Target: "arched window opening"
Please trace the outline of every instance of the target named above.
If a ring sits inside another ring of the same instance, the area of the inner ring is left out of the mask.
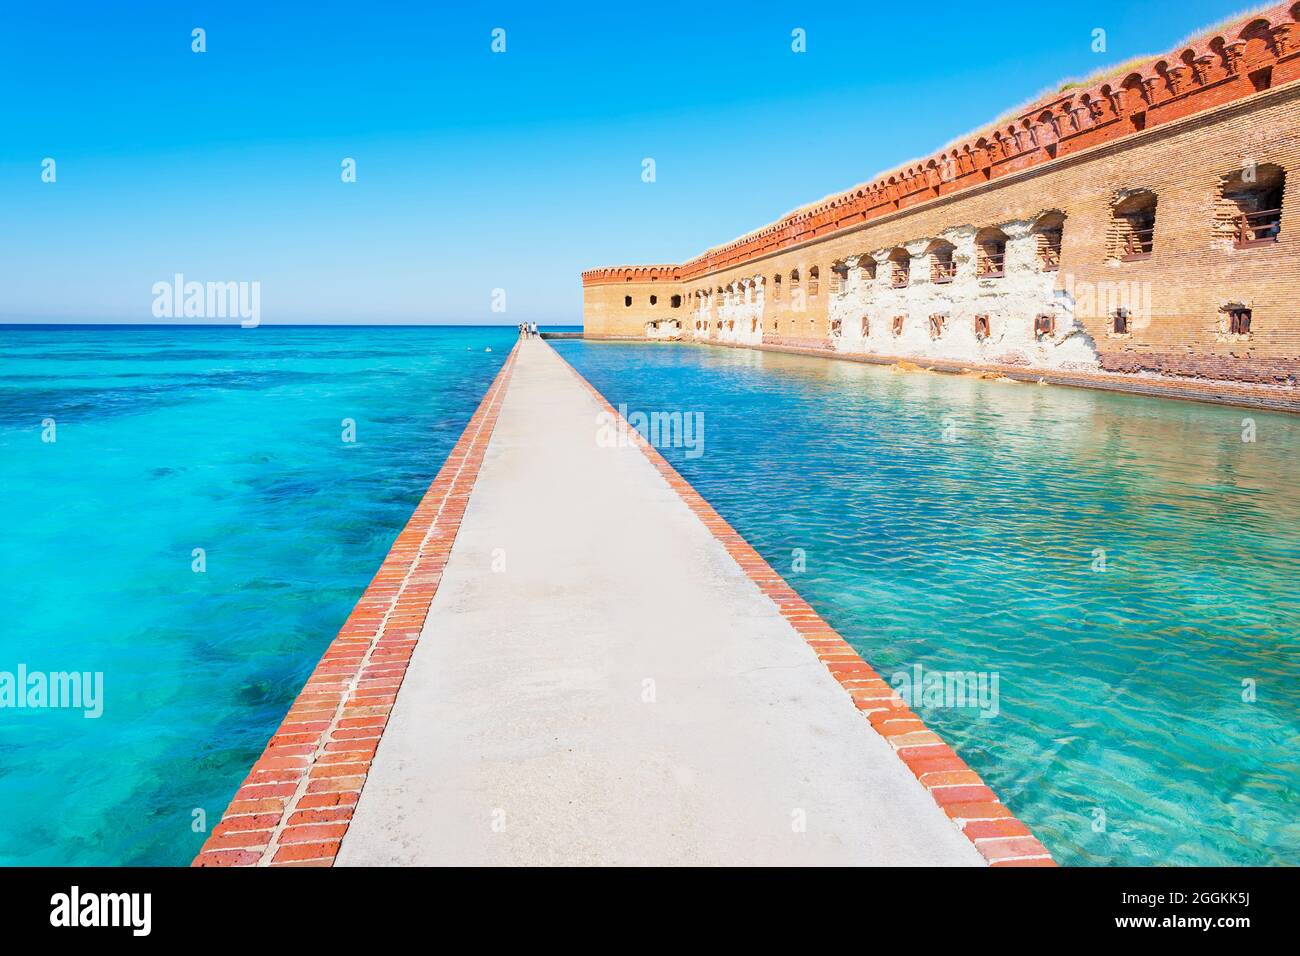
[[[652,307],[657,304],[657,296],[652,294],[649,298],[649,303]]]
[[[1034,228],[1035,250],[1042,271],[1059,271],[1065,214],[1055,211],[1044,214],[1039,218]]]
[[[1241,249],[1270,245],[1276,242],[1280,233],[1285,182],[1285,170],[1274,164],[1263,164],[1244,168],[1225,177],[1221,180],[1220,198],[1216,206],[1215,228],[1218,233],[1232,236],[1235,248]]]
[[[890,252],[888,259],[891,268],[890,279],[892,288],[905,288],[910,282],[910,266],[911,258],[907,250],[901,247],[897,247]]]
[[[830,333],[831,337],[840,337],[842,333],[842,320],[837,318],[831,321],[830,326]]]
[[[984,340],[988,338],[990,334],[990,323],[989,316],[984,314],[974,316],[974,331],[977,340]]]
[[[858,256],[857,266],[862,280],[867,281],[874,281],[877,276],[877,262],[871,255],[864,253]]]
[[[751,326],[750,331],[755,333],[758,329],[758,322],[757,318],[751,318]]]
[[[928,251],[931,268],[930,276],[932,282],[942,284],[952,282],[956,274],[956,264],[954,259],[955,247],[952,243],[940,240],[933,243]]]
[[[979,231],[976,236],[977,274],[980,278],[1002,278],[1005,274],[1005,260],[1008,237],[1003,231],[995,227],[988,227]]]
[[[625,304],[625,307],[631,307],[632,303],[632,298],[630,295],[626,295],[624,300]]]
[[[1120,335],[1129,334],[1130,313],[1128,309],[1122,307],[1116,309],[1112,315],[1113,323],[1112,329],[1114,334]]]
[[[773,276],[772,295],[772,300],[775,302],[781,300],[782,281],[782,277],[779,273]]]
[[[791,271],[790,280],[790,284],[792,292],[800,287],[801,278],[799,269],[795,269]]]
[[[808,294],[810,298],[818,296],[820,275],[819,267],[814,265],[809,269]]]
[[[1054,332],[1054,316],[1050,314],[1040,314],[1035,317],[1034,324],[1034,333],[1036,337],[1041,338],[1045,336],[1051,336]]]
[[[1108,240],[1108,253],[1110,258],[1126,261],[1145,260],[1153,254],[1157,201],[1156,194],[1148,190],[1140,190],[1118,201],[1113,205]]]
[[[901,315],[894,315],[892,322],[892,331],[895,336],[900,336],[903,331],[905,316]]]
[[[869,336],[870,328],[869,317],[865,315],[861,317],[861,322],[860,327],[861,337],[865,338]]]
[[[682,304],[682,296],[679,294],[674,294],[670,300],[670,306],[674,309],[680,308]]]
[[[947,316],[944,314],[933,314],[929,316],[929,331],[931,339],[939,339],[942,335],[947,323]]]

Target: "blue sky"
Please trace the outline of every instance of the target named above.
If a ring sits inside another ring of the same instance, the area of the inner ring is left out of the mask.
[[[1241,7],[1202,0],[1150,3],[1110,0],[1065,5],[1014,0],[975,5],[735,3],[586,4],[280,3],[92,2],[7,4],[0,20],[0,321],[151,321],[152,285],[179,272],[192,281],[260,281],[263,322],[580,322],[580,270],[597,265],[684,260],[801,205],[930,151],[1063,80],[1139,54],[1158,53]],[[344,157],[357,160],[357,183],[339,180]],[[791,52],[791,29],[807,31],[807,53]],[[491,53],[491,30],[506,29],[506,53]],[[190,50],[194,27],[207,30],[207,53]],[[495,288],[506,289],[507,314],[489,310]],[[45,157],[57,162],[57,182],[40,181]],[[1106,53],[1091,51],[1093,29],[1106,30]],[[656,182],[641,181],[645,157],[656,162]]]

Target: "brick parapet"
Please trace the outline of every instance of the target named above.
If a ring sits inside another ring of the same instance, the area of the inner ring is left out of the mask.
[[[673,282],[680,281],[680,265],[649,265],[647,266],[620,266],[596,268],[581,272],[583,285],[595,285],[637,282]]]

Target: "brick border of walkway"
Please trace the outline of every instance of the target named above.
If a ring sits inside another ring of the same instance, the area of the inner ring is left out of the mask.
[[[192,866],[332,865],[345,835],[450,553],[500,411],[519,344],[515,344],[457,442],[335,639],[328,648],[194,861]]]
[[[925,725],[878,673],[853,649],[663,457],[643,436],[629,425],[627,429],[649,461],[763,593],[777,605],[780,613],[806,642],[847,693],[875,731],[882,736],[945,813],[992,866],[1056,866],[1048,851],[955,751]],[[620,417],[617,409],[558,352],[554,352],[609,415]]]

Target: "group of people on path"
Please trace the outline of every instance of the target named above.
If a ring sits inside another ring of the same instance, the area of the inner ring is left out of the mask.
[[[534,320],[533,322],[523,322],[518,325],[518,331],[521,338],[530,338],[539,336],[537,324]]]

